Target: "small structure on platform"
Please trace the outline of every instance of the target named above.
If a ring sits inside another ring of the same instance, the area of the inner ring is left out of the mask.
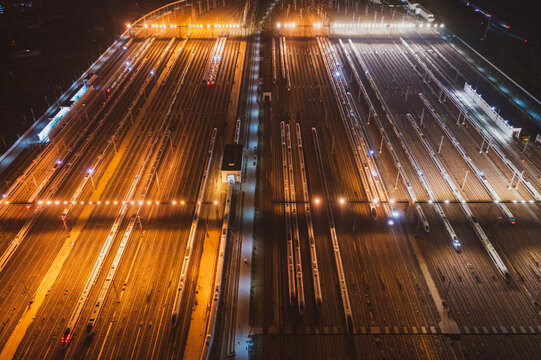
[[[225,147],[222,161],[221,170],[222,183],[227,183],[231,181],[236,182],[241,182],[242,157],[243,157],[243,144],[226,144]]]
[[[275,69],[273,67],[271,57],[264,57],[263,55],[261,63],[261,70],[260,85],[262,81],[262,93],[263,103],[267,102],[267,100],[269,104],[272,102],[272,92],[275,76],[278,76],[274,72]]]
[[[517,137],[520,135],[522,128],[515,127],[509,123],[509,121],[503,119],[496,110],[485,101],[480,94],[475,91],[468,83],[465,83],[464,88],[465,93],[473,103],[479,107],[499,128],[504,134],[510,137],[516,136]]]
[[[271,83],[267,82],[264,82],[263,87],[263,100],[264,102],[268,101],[270,104],[272,101],[272,81]]]

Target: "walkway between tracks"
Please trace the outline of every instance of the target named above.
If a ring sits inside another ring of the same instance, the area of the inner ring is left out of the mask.
[[[248,97],[248,132],[243,157],[245,161],[245,178],[242,184],[243,199],[241,221],[241,257],[242,261],[239,273],[236,313],[235,350],[236,359],[248,359],[251,340],[251,328],[249,319],[250,309],[251,269],[253,241],[255,206],[256,172],[256,149],[258,142],[259,116],[259,104],[253,100],[258,98],[257,89],[259,74],[255,69],[259,69],[259,52],[260,40],[257,36],[252,44],[250,71],[248,82],[250,91]]]

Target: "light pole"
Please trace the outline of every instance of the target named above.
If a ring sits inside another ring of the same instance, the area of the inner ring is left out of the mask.
[[[400,177],[400,171],[398,171],[395,183],[394,190],[397,190],[398,184]]]
[[[465,186],[466,182],[469,172],[469,170],[466,170],[465,176],[463,181],[461,189],[463,190]]]
[[[450,287],[451,283],[451,280],[449,280],[444,293],[444,302],[447,302],[447,297],[448,291]],[[447,309],[448,304],[446,303],[444,305]]]
[[[115,141],[115,136],[113,136],[115,135],[111,136],[111,140],[116,154],[118,152]]]
[[[90,169],[87,170],[87,173],[90,177],[93,187],[94,190],[96,190],[95,184],[93,178],[93,176],[94,170],[90,168]]]
[[[442,145],[443,144],[444,136],[442,135],[438,149],[438,155],[441,151]]]
[[[487,23],[484,34],[480,40],[485,40],[491,20],[491,15],[487,15],[488,21],[487,19]]]
[[[32,297],[31,297],[27,287],[23,279],[20,280],[25,290],[26,294],[30,300],[30,304],[31,303],[34,301]]]
[[[62,214],[61,219],[64,227],[69,238],[69,230],[67,226],[66,220],[67,220],[66,214]]]

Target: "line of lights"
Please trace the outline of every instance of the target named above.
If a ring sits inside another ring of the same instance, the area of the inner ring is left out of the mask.
[[[209,24],[205,25],[201,24],[189,24],[188,27],[191,28],[205,28],[203,27],[210,28],[212,27],[217,28],[224,28],[228,29],[235,28],[240,28],[240,25],[238,24],[215,24],[213,25]]]
[[[276,26],[279,30],[282,26],[285,28],[296,28],[296,23],[288,23],[280,24],[282,23],[277,23]]]
[[[412,204],[431,204],[435,203],[440,204],[457,204],[461,203],[482,204],[493,204],[503,203],[522,204],[533,204],[537,202],[533,199],[527,200],[514,200],[498,201],[494,200],[486,201],[477,200],[465,201],[451,200],[445,199],[447,200],[439,200],[435,201],[431,200],[423,201],[416,201]],[[388,201],[382,201],[378,199],[374,199],[371,201],[359,200],[347,201],[343,198],[339,198],[337,202],[341,205],[348,204],[386,204],[384,203],[393,204],[407,204],[412,203],[408,200],[399,200],[391,199]],[[314,198],[313,202],[317,205],[321,203],[321,198]],[[305,203],[305,201],[297,201],[294,203]],[[280,203],[284,203],[282,200]]]
[[[195,202],[187,202],[184,200],[161,201],[157,200],[156,201],[146,200],[148,201],[141,200],[137,201],[133,200],[129,201],[108,200],[102,201],[103,200],[93,201],[73,201],[47,200],[40,200],[36,202],[32,203],[24,202],[11,202],[6,200],[4,201],[0,201],[0,205],[25,205],[29,207],[33,205],[69,205],[67,204],[76,205],[145,205],[178,205],[195,204]],[[202,204],[209,204],[218,205],[220,201],[216,200],[206,202],[202,202]]]
[[[161,201],[157,200],[153,201],[149,200],[141,200],[137,201],[133,200],[129,201],[107,200],[103,201],[82,201],[40,200],[33,202],[12,202],[6,199],[5,193],[2,197],[5,200],[0,200],[0,205],[25,205],[29,206],[34,205],[66,205],[70,204],[75,205],[81,205],[124,204],[133,205],[137,204],[142,205],[146,204],[149,205],[157,205],[164,204],[175,205],[179,204],[184,205],[188,203],[184,200],[173,200]],[[516,200],[492,200],[488,201],[480,200],[473,200],[465,201],[451,200],[447,199],[434,201],[429,199],[425,201],[417,201],[412,203],[417,204],[434,204],[432,203],[447,204],[469,203],[476,204],[500,203],[515,204],[532,204],[537,203],[541,204],[541,200],[537,202],[533,199],[525,200],[526,199]],[[391,204],[400,203],[410,203],[410,200],[400,200],[390,199],[388,202],[380,200],[376,198],[371,201],[358,200],[347,201],[344,197],[340,197],[337,202],[342,205],[348,203],[367,203],[380,204],[387,203]],[[322,200],[316,197],[314,200],[315,204],[319,204]],[[206,203],[217,205],[218,201],[214,200]],[[295,203],[304,203],[302,200]]]
[[[151,27],[154,28],[167,28],[167,25],[163,24],[152,24]],[[170,24],[169,27],[172,28],[177,28],[177,25],[175,24]]]
[[[439,24],[433,23],[434,24],[428,23],[333,23],[332,26],[334,28],[383,28],[387,27],[396,28],[425,28],[423,27],[430,28],[444,28],[444,23]]]
[[[170,204],[175,205],[179,204],[183,205],[187,203],[183,200],[177,202],[176,200],[168,201],[132,201],[112,201],[108,200],[104,201],[99,200],[97,201],[79,201],[81,202],[73,201],[71,203],[73,205],[80,205],[123,204],[133,205],[137,204],[141,205],[145,204],[150,205]],[[469,203],[476,204],[500,203],[515,204],[533,204],[537,202],[533,199],[527,200],[513,200],[497,201],[499,200],[489,201],[473,200],[467,201],[447,200],[440,200],[434,201],[432,200],[412,202],[415,204],[434,204],[432,203],[447,204]],[[34,203],[22,202],[11,202],[7,200],[3,201],[0,201],[0,205],[52,205],[66,205],[71,204],[67,201],[51,200],[40,200]],[[376,199],[369,201],[346,201],[343,197],[338,200],[338,204],[355,203],[367,203],[380,204],[387,203],[391,204],[398,203],[411,203],[407,200],[401,200],[397,201],[392,199],[387,202]],[[319,204],[321,200],[317,198],[313,201],[317,204]],[[209,203],[217,205],[219,201],[215,200]],[[302,200],[295,203],[304,203]]]

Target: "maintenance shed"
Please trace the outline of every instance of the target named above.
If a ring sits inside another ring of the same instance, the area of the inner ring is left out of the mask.
[[[226,183],[230,181],[237,182],[241,181],[242,158],[243,152],[243,144],[226,144],[225,147],[222,161],[221,170],[222,182]]]

